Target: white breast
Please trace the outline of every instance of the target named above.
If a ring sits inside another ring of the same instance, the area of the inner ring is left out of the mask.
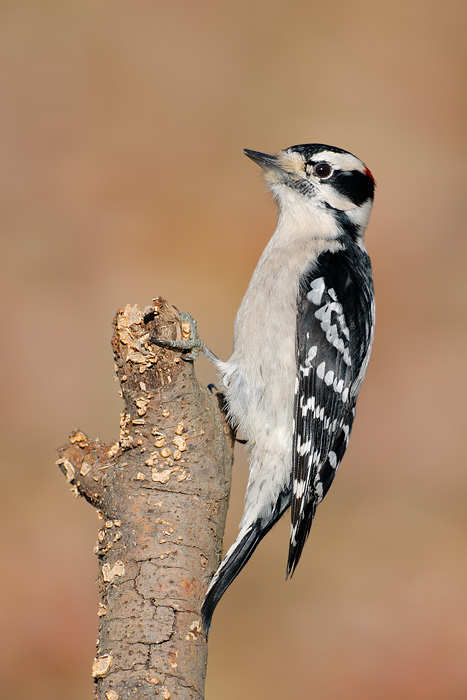
[[[333,236],[314,236],[309,220],[305,228],[291,216],[281,216],[276,231],[263,252],[237,314],[235,325],[233,354],[227,362],[218,362],[218,368],[226,388],[226,397],[233,422],[237,425],[241,436],[247,439],[250,452],[250,477],[245,512],[242,525],[257,517],[262,504],[273,504],[285,484],[290,480],[292,460],[293,412],[296,370],[295,347],[298,283],[301,277],[321,252],[337,249],[341,245],[335,240],[336,232],[334,219],[330,216]]]

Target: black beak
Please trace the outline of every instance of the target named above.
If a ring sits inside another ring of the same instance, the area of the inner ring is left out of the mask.
[[[251,159],[256,163],[266,170],[280,167],[278,161],[277,156],[263,153],[248,149],[244,149],[244,153]]]

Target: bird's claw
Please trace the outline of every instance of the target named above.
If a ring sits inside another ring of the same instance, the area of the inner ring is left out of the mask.
[[[181,322],[190,326],[190,331],[189,338],[174,340],[169,340],[152,337],[149,341],[159,346],[181,351],[183,360],[192,362],[198,358],[200,353],[213,362],[218,358],[209,350],[199,336],[197,330],[197,321],[187,312],[181,312],[180,317]]]

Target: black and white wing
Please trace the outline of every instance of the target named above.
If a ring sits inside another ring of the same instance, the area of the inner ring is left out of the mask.
[[[374,320],[374,299],[370,260],[364,249],[354,245],[348,250],[321,254],[312,269],[302,277],[300,284],[296,336],[297,373],[294,418],[293,470],[291,508],[292,525],[287,570],[287,576],[293,572],[299,560],[312,523],[317,506],[327,493],[347,446],[355,412],[356,399],[368,364],[373,336]]]

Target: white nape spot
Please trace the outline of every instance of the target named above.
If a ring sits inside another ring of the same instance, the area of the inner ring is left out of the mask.
[[[334,372],[331,370],[329,370],[326,374],[324,378],[325,383],[327,386],[331,385],[334,379]]]
[[[346,387],[342,393],[342,400],[343,402],[347,402],[349,393],[349,389]]]
[[[355,224],[361,228],[365,228],[368,222],[372,207],[372,203],[371,199],[369,199],[358,207],[346,211],[348,218]],[[363,241],[360,246],[364,249]]]
[[[337,456],[335,452],[334,451],[330,451],[328,455],[329,462],[330,464],[333,469],[336,469],[337,463]]]
[[[306,485],[306,481],[304,480],[295,480],[293,486],[293,492],[296,497],[296,498],[300,498],[303,496],[305,489]]]
[[[307,299],[313,303],[313,304],[318,305],[321,303],[322,296],[325,290],[325,285],[324,278],[321,277],[314,280],[310,286],[310,290],[307,295]]]
[[[319,364],[316,371],[317,375],[320,379],[323,379],[324,378],[325,370],[325,362],[323,362]]]

